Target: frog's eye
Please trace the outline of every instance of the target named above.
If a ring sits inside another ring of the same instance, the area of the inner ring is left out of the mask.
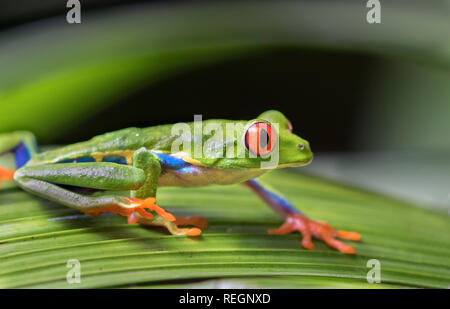
[[[248,151],[254,154],[259,156],[263,156],[267,155],[274,149],[276,142],[276,133],[273,129],[270,124],[263,122],[256,122],[249,127],[245,135],[245,146]]]
[[[292,132],[293,128],[291,122],[287,119],[286,118],[287,124],[287,128],[289,132]]]

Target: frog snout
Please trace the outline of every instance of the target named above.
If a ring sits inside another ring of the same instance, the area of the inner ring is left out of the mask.
[[[303,142],[299,142],[296,146],[297,149],[306,162],[311,162],[313,158],[313,155],[309,146],[309,143],[305,142],[301,141]]]

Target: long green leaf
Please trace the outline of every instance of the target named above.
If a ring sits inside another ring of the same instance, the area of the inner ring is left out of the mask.
[[[263,176],[264,180],[284,194],[311,217],[329,222],[339,229],[354,230],[362,233],[362,241],[353,244],[358,252],[356,256],[343,255],[316,241],[316,251],[308,251],[300,248],[301,235],[267,235],[266,230],[277,226],[282,222],[255,196],[242,186],[214,186],[202,188],[162,188],[159,192],[159,203],[175,213],[182,215],[204,215],[210,220],[210,228],[197,238],[171,236],[164,229],[129,225],[123,217],[112,215],[103,215],[97,218],[87,217],[65,207],[36,198],[16,188],[0,190],[0,287],[67,288],[93,288],[138,286],[159,288],[164,287],[316,287],[321,288],[424,287],[447,288],[450,282],[450,218],[396,200],[347,187],[293,171],[276,171]],[[66,283],[67,263],[72,258],[81,262],[81,284]],[[381,284],[369,284],[366,279],[369,269],[366,265],[369,259],[378,259],[381,264]]]

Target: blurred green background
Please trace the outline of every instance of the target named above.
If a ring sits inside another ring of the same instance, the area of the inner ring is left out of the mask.
[[[34,131],[43,143],[71,142],[106,131],[132,125],[144,126],[170,122],[191,120],[193,113],[202,113],[205,117],[250,118],[269,107],[278,108],[291,117],[297,132],[313,141],[316,151],[351,150],[401,150],[450,151],[450,91],[449,82],[450,34],[448,1],[391,1],[382,4],[382,24],[368,24],[365,18],[368,10],[361,1],[224,2],[220,3],[178,2],[136,2],[131,6],[119,1],[90,1],[82,4],[82,24],[67,24],[65,17],[66,7],[59,1],[23,2],[19,3],[2,4],[1,17],[3,28],[0,37],[0,131],[27,129]]]

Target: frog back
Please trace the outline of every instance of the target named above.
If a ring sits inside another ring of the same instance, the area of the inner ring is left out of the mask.
[[[166,148],[163,141],[167,130],[170,135],[170,129],[163,126],[155,127],[142,129],[133,127],[99,135],[87,141],[76,143],[47,151],[34,155],[26,165],[29,166],[53,163],[105,162],[113,162],[127,164],[133,163],[131,159],[135,151],[142,147],[157,150]]]

